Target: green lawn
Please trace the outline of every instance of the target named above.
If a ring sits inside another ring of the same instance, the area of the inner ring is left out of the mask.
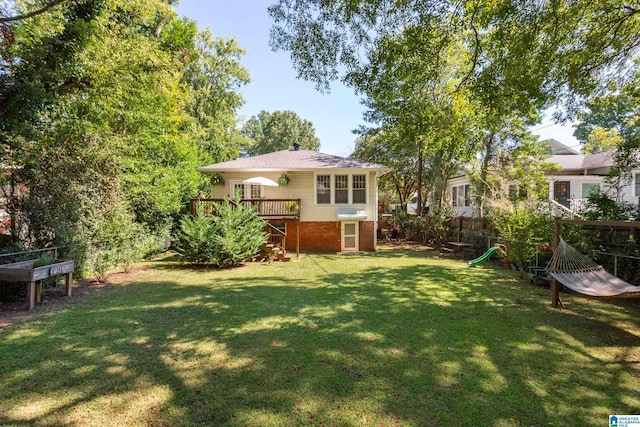
[[[382,250],[375,254],[333,255],[304,255],[290,263],[255,264],[228,271],[190,270],[167,257],[150,264],[152,268],[137,272],[132,281],[72,302],[46,316],[0,330],[0,425],[108,426],[112,425],[361,426],[608,426],[608,414],[640,414],[640,301],[605,301],[564,294],[565,310],[549,309],[549,290],[518,279],[517,274],[489,265],[469,269],[464,262],[418,251]]]

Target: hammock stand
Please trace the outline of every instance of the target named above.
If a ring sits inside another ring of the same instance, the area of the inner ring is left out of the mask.
[[[561,224],[599,225],[625,227],[640,228],[640,222],[612,221],[588,221],[556,219],[555,230],[555,249],[547,271],[551,277],[552,302],[551,306],[555,308],[562,307],[562,303],[559,297],[559,291],[558,282],[578,293],[591,296],[609,298],[640,298],[640,287],[632,285],[606,272],[603,267],[578,251],[561,238]]]

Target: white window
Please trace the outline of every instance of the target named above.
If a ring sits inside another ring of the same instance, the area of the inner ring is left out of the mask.
[[[317,175],[316,180],[316,202],[319,204],[331,204],[331,175]]]
[[[634,196],[636,197],[640,197],[640,173],[636,173],[634,176]]]
[[[349,203],[349,184],[348,175],[335,175],[335,204],[345,204]]]
[[[582,183],[582,198],[588,198],[592,193],[595,194],[600,190],[600,184],[598,183]]]
[[[238,194],[240,199],[244,199],[245,197],[245,186],[246,185],[241,182],[232,182],[231,185],[231,191],[230,198],[235,198]]]
[[[470,187],[469,183],[464,185],[457,185],[452,187],[452,205],[455,207],[471,206]]]
[[[250,198],[253,199],[257,199],[261,198],[263,193],[262,191],[263,187],[261,185],[257,184],[250,184],[250,190],[249,188]]]
[[[353,175],[352,178],[353,182],[352,186],[353,188],[352,192],[353,204],[362,204],[366,203],[366,175]]]
[[[316,204],[367,204],[367,189],[366,174],[360,174],[350,175],[346,174],[338,174],[334,175],[316,175],[315,192],[316,190]]]

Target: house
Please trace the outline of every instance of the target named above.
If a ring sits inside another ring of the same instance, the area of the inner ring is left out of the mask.
[[[239,192],[243,202],[257,206],[258,214],[269,223],[268,229],[273,233],[283,236],[285,249],[318,252],[371,251],[376,250],[378,219],[377,179],[389,171],[387,167],[350,158],[346,158],[300,149],[296,146],[291,149],[204,166],[199,171],[212,177],[211,199],[192,200],[192,205],[202,203],[216,203]]]
[[[545,161],[559,165],[559,170],[546,173],[549,186],[549,198],[551,203],[564,210],[572,212],[578,211],[585,203],[591,191],[598,189],[607,190],[607,186],[604,180],[615,162],[615,151],[607,151],[590,154],[583,154],[555,140],[544,141],[549,144],[549,151],[550,157]],[[447,189],[453,205],[456,210],[456,216],[472,217],[476,214],[472,201],[470,179],[465,174],[449,179]],[[640,197],[640,170],[635,170],[632,176],[632,181],[623,186],[621,190],[621,196],[624,201],[638,205]]]

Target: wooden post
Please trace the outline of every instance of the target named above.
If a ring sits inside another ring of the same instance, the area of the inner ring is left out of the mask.
[[[72,273],[70,272],[66,274],[65,279],[66,296],[69,297],[71,297],[72,291]]]
[[[552,279],[551,284],[551,289],[552,297],[551,304],[552,308],[557,308],[561,305],[559,295],[559,289],[557,281],[554,279]],[[560,242],[561,229],[561,225],[558,218],[555,219],[554,236],[554,252],[557,250]],[[551,270],[557,269],[557,258],[554,258],[554,262],[551,266]]]
[[[29,310],[33,309],[35,305],[35,281],[31,281],[27,283],[27,290],[26,305],[26,309]]]
[[[35,285],[35,301],[36,303],[40,303],[41,301],[42,285],[42,281],[40,280],[38,280]]]
[[[300,232],[300,224],[299,219],[298,222],[296,224],[297,228],[296,233],[296,257],[299,258],[300,236],[299,238]]]

